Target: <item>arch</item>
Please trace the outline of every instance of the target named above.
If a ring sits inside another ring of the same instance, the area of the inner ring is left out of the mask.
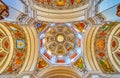
[[[75,70],[73,68],[65,66],[57,66],[55,67],[51,67],[46,69],[41,72],[38,73],[39,77],[42,78],[81,78],[80,74]]]

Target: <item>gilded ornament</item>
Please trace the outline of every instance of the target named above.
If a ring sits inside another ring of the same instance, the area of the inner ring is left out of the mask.
[[[59,6],[64,6],[66,4],[66,0],[56,0],[56,5]]]

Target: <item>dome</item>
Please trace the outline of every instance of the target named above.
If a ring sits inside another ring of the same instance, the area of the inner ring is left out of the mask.
[[[48,58],[47,59],[50,63],[58,65],[58,64],[62,64],[66,65],[71,63],[72,61],[77,59],[78,57],[82,55],[82,45],[81,47],[82,41],[82,35],[76,30],[78,25],[79,25],[79,27],[78,31],[82,31],[84,27],[81,26],[81,23],[83,22],[75,22],[75,24],[68,25],[64,24],[54,24],[54,26],[50,24],[46,24],[45,26],[45,22],[41,22],[43,23],[39,23],[40,27],[38,26],[36,27],[38,31],[40,34],[39,38],[40,42],[40,48],[39,46],[40,50],[40,54],[44,56],[44,58]]]
[[[67,55],[74,49],[75,45],[75,42],[76,38],[75,40],[76,37],[73,31],[71,31],[71,29],[66,26],[56,26],[52,28],[51,27],[50,31],[47,32],[45,36],[45,46],[48,51],[50,51],[50,53],[56,56],[66,56]]]

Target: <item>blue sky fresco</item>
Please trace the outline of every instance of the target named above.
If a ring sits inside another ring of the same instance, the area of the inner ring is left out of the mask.
[[[24,8],[23,5],[20,1],[21,0],[3,0],[7,5],[13,8],[16,8],[14,9],[21,11],[22,13]]]
[[[21,0],[3,0],[4,3],[9,6],[9,15],[10,13],[9,17],[4,20],[9,21],[16,21],[17,18],[21,12],[24,12],[24,9],[23,4],[19,1]]]
[[[116,21],[120,21],[120,17],[116,16],[116,14],[117,8],[116,10],[117,6],[114,6],[114,7],[103,12],[101,13],[106,17],[106,21],[114,21],[112,22]]]
[[[120,4],[120,0],[103,0],[99,6],[99,12],[103,11],[109,8],[118,4]]]
[[[116,21],[120,21],[120,17],[116,16],[117,6],[119,3],[120,5],[120,0],[103,0],[99,6],[99,12],[100,12],[106,17],[106,21],[114,21],[112,22]]]

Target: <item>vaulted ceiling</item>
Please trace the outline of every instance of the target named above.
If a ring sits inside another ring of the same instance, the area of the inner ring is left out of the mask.
[[[47,78],[108,78],[106,77],[119,78],[120,76],[120,20],[120,0],[112,0],[110,1],[102,0],[49,0],[5,0],[0,2],[0,77],[10,78],[8,77],[19,78]]]

